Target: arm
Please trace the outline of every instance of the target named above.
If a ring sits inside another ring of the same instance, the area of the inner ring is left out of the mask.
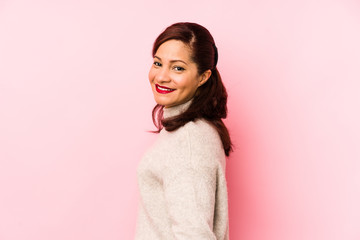
[[[216,238],[213,232],[213,225],[216,187],[216,168],[212,166],[207,167],[205,166],[200,167],[188,166],[176,166],[179,167],[175,173],[169,174],[164,178],[164,187],[166,207],[170,217],[173,234],[176,240],[215,240]]]

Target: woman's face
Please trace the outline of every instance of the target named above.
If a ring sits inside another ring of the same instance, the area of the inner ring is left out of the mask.
[[[189,47],[182,42],[177,40],[169,40],[162,44],[158,49],[154,57],[154,62],[149,72],[149,80],[151,85],[155,100],[157,103],[166,107],[172,107],[186,102],[193,97],[198,87],[204,83],[210,76],[211,72],[210,70],[201,75],[198,74],[197,66],[191,59],[191,51]]]

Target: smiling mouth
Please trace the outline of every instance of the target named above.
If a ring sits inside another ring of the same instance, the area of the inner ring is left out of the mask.
[[[165,94],[170,93],[174,91],[176,90],[174,89],[172,89],[167,87],[161,86],[157,84],[155,84],[156,90],[158,93]]]

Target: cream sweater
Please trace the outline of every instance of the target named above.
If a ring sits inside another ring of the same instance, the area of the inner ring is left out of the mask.
[[[146,152],[137,169],[138,185],[140,192],[140,201],[135,240],[229,240],[227,187],[225,177],[225,155],[220,138],[216,130],[205,120],[200,119],[189,123],[171,133],[163,129],[160,133],[154,145]],[[164,109],[164,118],[175,116],[188,108],[191,101],[180,105]]]

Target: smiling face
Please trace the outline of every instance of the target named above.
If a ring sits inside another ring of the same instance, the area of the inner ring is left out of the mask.
[[[169,40],[160,45],[155,54],[154,58],[154,62],[149,72],[149,79],[154,96],[154,98],[157,103],[166,107],[172,107],[186,102],[194,96],[197,88],[207,81],[211,74],[211,70],[207,70],[203,74],[199,75],[197,65],[191,60],[191,49],[181,41],[175,40]]]

